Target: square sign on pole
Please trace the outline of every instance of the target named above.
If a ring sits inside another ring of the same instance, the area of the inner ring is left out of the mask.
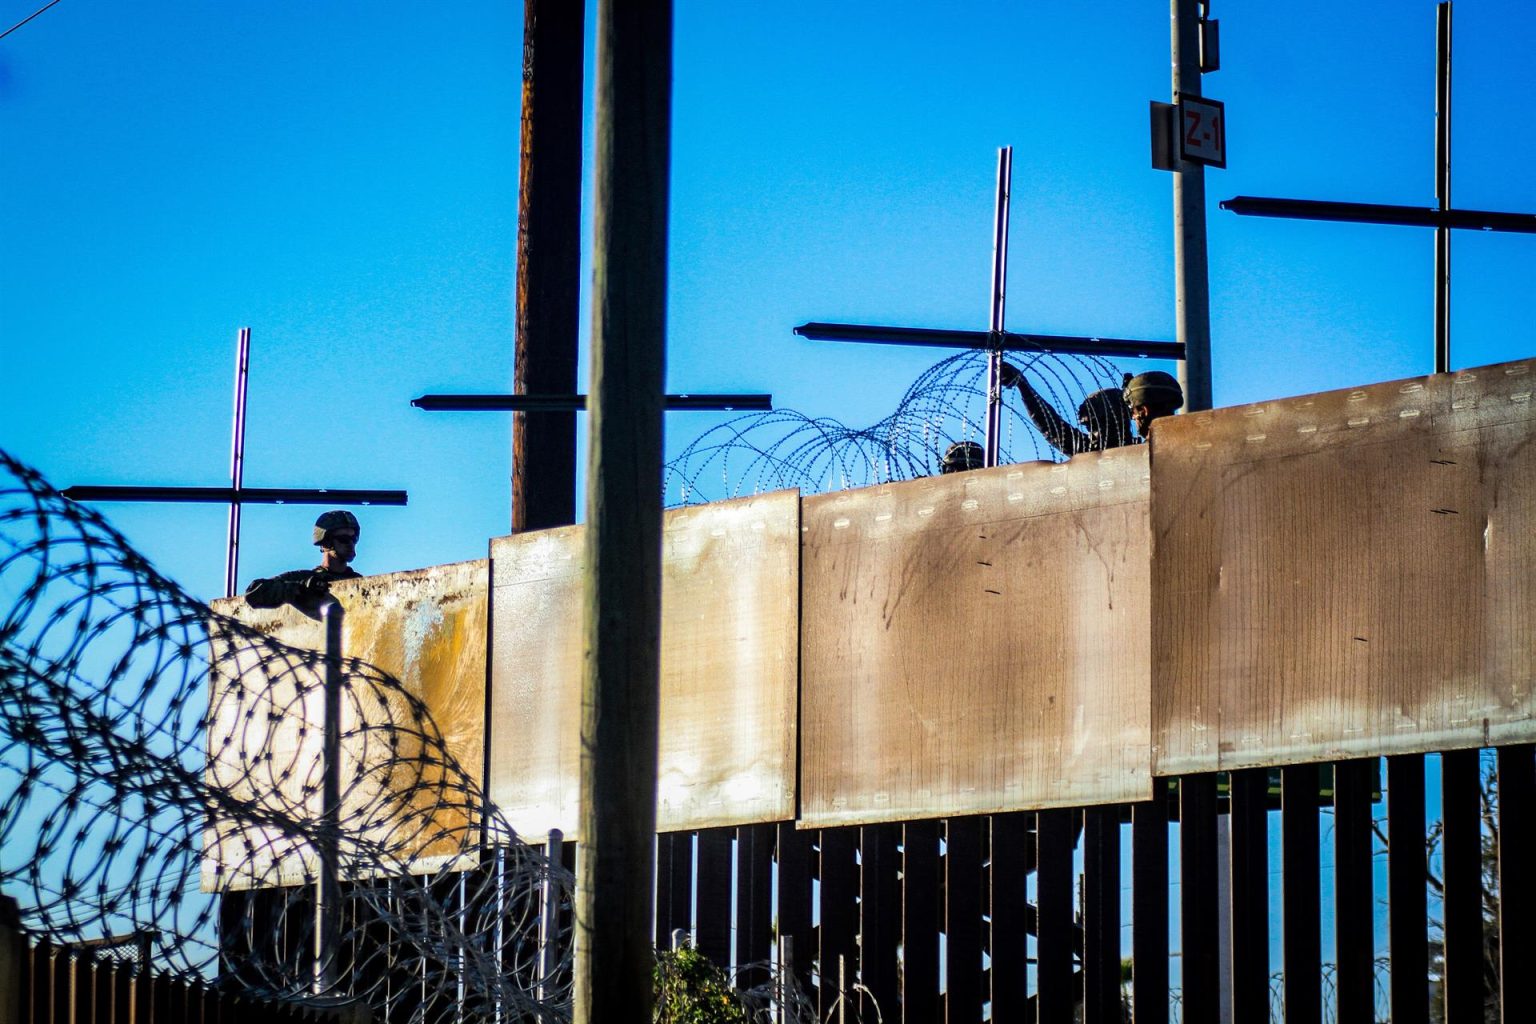
[[[1221,168],[1226,167],[1225,146],[1225,120],[1224,103],[1202,97],[1181,97],[1178,104],[1179,114],[1178,124],[1180,159]]]

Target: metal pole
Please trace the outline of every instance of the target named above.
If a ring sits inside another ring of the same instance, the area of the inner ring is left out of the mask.
[[[1007,254],[1010,204],[1012,146],[999,148],[995,205],[989,321],[988,400],[984,465],[989,467],[998,465],[1001,428],[1001,373],[1005,320]]]
[[[580,847],[575,911],[574,1024],[650,1021],[652,1014],[652,946],[660,660],[662,426],[666,327],[667,239],[673,24],[671,0],[599,0],[598,11],[595,112],[591,361],[584,595],[584,660],[580,763]]]
[[[584,3],[567,0],[525,0],[513,391],[520,393],[570,393],[576,391],[580,273],[580,232]],[[518,413],[512,423],[511,529],[514,533],[569,524],[575,522],[576,416],[567,412],[534,417]]]
[[[14,898],[0,894],[0,1024],[23,1024],[34,1019],[31,1008],[23,998],[23,979],[27,972],[28,940],[22,931],[19,906]]]
[[[1206,236],[1204,166],[1191,161],[1181,161],[1173,175],[1175,238],[1177,342],[1185,346],[1185,361],[1178,366],[1187,411],[1198,411],[1212,408],[1208,272]],[[1201,94],[1199,0],[1171,0],[1172,93],[1175,106],[1182,97],[1197,97]]]
[[[238,331],[237,354],[232,436],[231,485],[235,498],[229,504],[225,584],[225,597],[234,597],[238,591],[239,540],[241,525],[241,505],[238,496],[243,484],[244,446],[246,418],[246,400],[249,369],[250,329],[245,326]]]
[[[340,602],[331,597],[321,605],[320,612],[325,630],[321,802],[315,846],[318,859],[316,904],[314,994],[323,995],[332,992],[336,981],[337,954],[340,942],[340,806],[342,653],[342,629],[345,612]]]
[[[774,1020],[775,1024],[787,1024],[791,1019],[789,1005],[794,989],[793,973],[794,967],[793,936],[781,935],[778,942],[778,975],[776,980],[777,1004]]]
[[[1450,210],[1451,194],[1451,89],[1452,67],[1452,3],[1445,0],[1437,6],[1436,151],[1436,194],[1438,209],[1442,212]],[[1445,373],[1450,371],[1450,260],[1451,228],[1442,225],[1435,228],[1435,373]]]

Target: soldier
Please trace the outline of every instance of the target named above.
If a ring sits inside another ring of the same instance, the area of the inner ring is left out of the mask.
[[[941,460],[940,469],[941,474],[960,472],[982,468],[985,464],[985,450],[981,445],[973,441],[961,441],[952,444],[947,448]]]
[[[1124,404],[1128,409],[1141,438],[1146,440],[1151,424],[1157,419],[1172,415],[1185,403],[1182,390],[1176,378],[1164,371],[1151,371],[1127,378],[1123,390]]]
[[[1017,387],[1022,399],[1026,415],[1050,444],[1068,456],[1091,451],[1099,451],[1132,443],[1127,406],[1121,389],[1107,388],[1096,391],[1087,396],[1077,409],[1077,417],[1082,430],[1073,427],[1036,391],[1022,372],[1006,361],[1002,366],[1000,381],[1003,388]]]
[[[320,515],[314,524],[313,543],[322,549],[321,562],[316,568],[290,571],[268,579],[258,579],[252,582],[245,592],[246,603],[255,608],[276,608],[284,604],[290,604],[312,618],[318,618],[320,606],[329,593],[330,584],[339,580],[358,578],[362,575],[352,569],[349,564],[355,556],[361,526],[353,513],[343,510],[331,510]]]

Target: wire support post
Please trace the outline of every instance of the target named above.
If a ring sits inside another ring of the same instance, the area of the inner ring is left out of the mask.
[[[1005,331],[1000,332],[898,327],[820,322],[810,322],[794,327],[793,333],[808,340],[987,350],[1000,343],[1004,350],[1065,355],[1181,360],[1185,357],[1183,346],[1177,342],[1124,339],[1107,337],[1042,335]]]
[[[509,411],[517,413],[549,413],[587,410],[588,396],[584,394],[440,394],[420,396],[410,402],[413,407],[427,411]],[[683,393],[664,395],[663,407],[670,411],[737,411],[768,410],[772,409],[772,395],[765,393]]]
[[[336,598],[328,598],[320,608],[325,636],[324,665],[321,803],[316,841],[318,872],[316,887],[314,970],[314,995],[330,995],[335,987],[341,927],[340,884],[340,808],[342,668],[342,630],[346,611]]]
[[[1451,199],[1451,94],[1452,72],[1452,5],[1450,0],[1444,0],[1437,6],[1437,47],[1435,176],[1437,207],[1439,214],[1449,212]],[[1438,224],[1435,230],[1435,278],[1434,285],[1435,307],[1435,373],[1447,373],[1450,368],[1450,289],[1451,230],[1448,225]]]
[[[989,332],[987,432],[983,464],[988,467],[997,466],[1001,435],[1001,371],[1003,359],[1006,301],[1007,255],[1010,207],[1012,146],[999,148],[994,220],[989,319]]]
[[[243,487],[244,454],[251,331],[249,327],[242,327],[238,333],[232,433],[231,464],[231,489],[237,496]],[[225,597],[234,597],[238,592],[239,541],[241,526],[241,502],[232,499],[228,510]]]

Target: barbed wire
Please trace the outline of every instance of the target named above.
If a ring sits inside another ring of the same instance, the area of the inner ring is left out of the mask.
[[[389,1020],[561,1020],[569,1016],[571,875],[560,863],[521,843],[453,755],[421,699],[388,674],[355,658],[342,661],[341,800],[323,808],[323,654],[290,646],[197,600],[162,575],[94,510],[66,500],[33,470],[0,451],[0,868],[0,893],[17,899],[27,931],[76,950],[289,999],[310,999],[320,978],[335,978],[325,997],[362,999]],[[735,419],[696,439],[666,470],[682,504],[793,485],[809,492],[929,475],[946,445],[985,434],[986,356],[969,351],[941,361],[916,379],[890,416],[866,430],[783,411]],[[1094,388],[1113,384],[1119,375],[1103,360],[1041,353],[1012,356],[1052,405],[1070,412]],[[316,887],[322,845],[339,852],[341,937],[329,963],[318,965]],[[1051,444],[1011,400],[1006,405],[1000,461],[1058,456]],[[720,472],[720,494],[703,485]]]
[[[813,417],[787,409],[741,415],[709,429],[689,443],[665,468],[664,491],[668,505],[688,505],[793,487],[810,494],[916,478],[939,472],[939,461],[950,443],[986,440],[987,353],[969,350],[942,360],[922,373],[899,399],[895,411],[870,427],[854,428],[830,417]],[[1122,376],[1114,365],[1099,357],[1025,350],[1008,352],[1008,359],[1026,375],[1036,391],[1070,422],[1087,397],[1099,389],[1120,387]],[[1017,392],[1005,388],[998,463],[1060,459],[1066,457],[1024,412]]]
[[[392,1019],[437,1020],[561,1020],[568,1014],[570,945],[556,927],[538,932],[541,906],[569,907],[573,880],[565,869],[519,841],[468,773],[456,762],[422,701],[387,673],[353,658],[342,663],[341,800],[332,808],[321,807],[323,655],[290,647],[208,607],[162,576],[94,511],[64,499],[34,471],[0,451],[0,856],[0,893],[17,899],[26,931],[77,950],[129,948],[144,966],[297,1000],[314,994],[318,973],[337,978],[326,997],[361,999]],[[340,943],[330,964],[316,965],[316,883],[321,843],[335,844],[341,867]]]

